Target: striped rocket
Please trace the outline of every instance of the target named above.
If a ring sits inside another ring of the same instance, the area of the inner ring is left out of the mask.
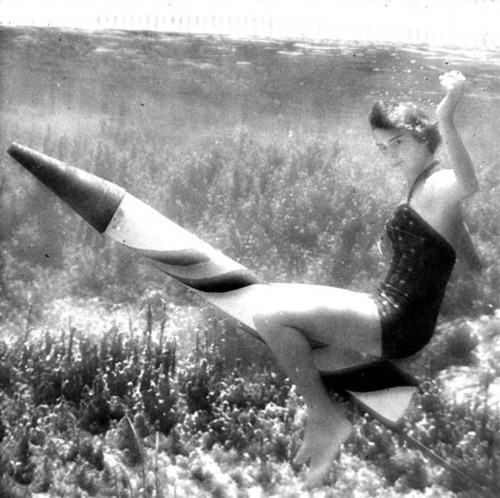
[[[253,316],[267,297],[272,285],[261,280],[251,271],[214,248],[115,184],[83,170],[66,164],[27,147],[13,143],[7,151],[10,155],[99,232],[126,247],[166,274],[188,287],[228,315],[242,324],[249,333],[260,338],[253,322]],[[345,394],[359,407],[389,425],[394,425],[403,417],[417,388],[417,381],[392,362],[375,358],[367,358],[353,352],[341,350],[325,354],[326,349],[315,349],[314,356],[324,384],[330,391]]]

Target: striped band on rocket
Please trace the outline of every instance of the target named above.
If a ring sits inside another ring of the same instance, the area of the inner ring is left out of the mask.
[[[129,194],[126,194],[105,232],[112,239],[132,249],[140,255],[149,259],[165,273],[193,289],[204,292],[224,293],[259,283],[257,277],[245,267],[226,256],[188,231],[171,221],[143,202]]]

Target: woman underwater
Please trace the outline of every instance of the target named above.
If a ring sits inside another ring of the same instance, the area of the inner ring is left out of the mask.
[[[346,350],[381,358],[397,359],[412,356],[431,339],[448,280],[457,256],[474,261],[474,251],[461,216],[461,203],[478,191],[478,183],[472,162],[454,124],[454,114],[465,93],[466,80],[460,72],[452,71],[441,76],[440,81],[446,92],[436,111],[438,123],[431,123],[425,114],[412,104],[374,104],[369,120],[377,146],[387,160],[388,165],[403,176],[408,193],[407,202],[397,207],[386,227],[386,234],[394,251],[388,274],[375,293],[371,295],[333,287],[297,284],[282,284],[273,286],[277,291],[266,304],[266,308],[255,317],[255,325],[304,399],[307,407],[307,424],[302,444],[295,458],[296,463],[310,462],[306,482],[307,487],[314,487],[322,483],[342,445],[351,433],[352,426],[346,417],[342,406],[331,399],[322,382],[314,360],[312,344],[320,344],[331,350]],[[443,168],[435,158],[435,152],[441,142],[445,145],[450,168]]]

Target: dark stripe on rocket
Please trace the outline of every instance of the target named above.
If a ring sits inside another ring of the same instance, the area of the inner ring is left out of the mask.
[[[210,257],[202,252],[191,249],[180,250],[176,251],[159,251],[133,248],[138,254],[147,258],[154,262],[161,271],[189,287],[198,291],[213,293],[221,293],[233,291],[254,284],[261,283],[257,276],[249,270],[244,268],[208,277],[194,278],[183,277],[175,273],[175,269],[167,269],[163,265],[186,267],[210,261]]]
[[[248,270],[237,270],[216,276],[198,279],[180,277],[160,266],[158,267],[165,273],[191,288],[201,292],[214,293],[223,293],[236,290],[255,284],[262,283],[253,273]]]
[[[209,262],[211,258],[203,252],[192,249],[162,251],[134,248],[134,251],[140,255],[153,260],[159,263],[175,266],[179,266],[183,267]]]

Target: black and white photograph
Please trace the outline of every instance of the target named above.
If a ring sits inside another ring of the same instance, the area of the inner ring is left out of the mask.
[[[500,0],[0,0],[0,498],[495,498],[500,492]]]

